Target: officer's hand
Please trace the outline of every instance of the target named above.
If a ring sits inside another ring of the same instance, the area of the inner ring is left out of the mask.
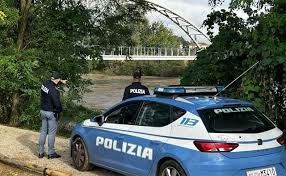
[[[67,84],[68,81],[66,80],[60,80],[61,83],[66,84]]]

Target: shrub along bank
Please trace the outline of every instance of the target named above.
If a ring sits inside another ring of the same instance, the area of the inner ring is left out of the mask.
[[[182,61],[102,61],[98,60],[100,61],[92,61],[89,63],[89,67],[91,71],[100,71],[110,75],[132,75],[133,71],[139,68],[141,68],[145,76],[152,76],[173,77],[178,77],[182,75],[186,67],[187,63],[188,62]]]

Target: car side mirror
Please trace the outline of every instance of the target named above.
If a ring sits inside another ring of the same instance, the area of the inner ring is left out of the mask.
[[[98,123],[100,127],[101,126],[102,126],[104,122],[104,116],[103,115],[99,115],[95,117],[94,116],[93,121]]]

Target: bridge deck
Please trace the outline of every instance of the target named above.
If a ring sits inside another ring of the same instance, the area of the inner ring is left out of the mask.
[[[115,60],[119,61],[130,60],[136,60],[140,61],[149,60],[184,60],[186,61],[191,60],[195,60],[196,58],[196,56],[132,56],[116,55],[102,55],[103,60]]]
[[[196,58],[196,52],[197,52],[196,48],[171,48],[149,47],[111,47],[109,48],[105,48],[105,49],[101,54],[103,58],[103,60],[195,60]]]

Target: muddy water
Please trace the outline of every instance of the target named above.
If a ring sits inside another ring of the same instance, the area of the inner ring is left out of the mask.
[[[132,76],[112,76],[97,74],[89,74],[84,77],[91,80],[92,84],[89,88],[91,92],[87,92],[83,97],[83,101],[81,104],[89,108],[94,109],[100,109],[102,110],[110,108],[113,105],[121,101],[125,87],[129,85],[132,81]],[[179,78],[175,78],[157,77],[144,76],[141,83],[148,87],[151,93],[153,92],[153,89],[157,86],[175,85],[179,84]]]
[[[0,175],[3,176],[33,176],[36,174],[33,174],[20,170],[16,168],[15,168],[5,165],[0,162]]]

